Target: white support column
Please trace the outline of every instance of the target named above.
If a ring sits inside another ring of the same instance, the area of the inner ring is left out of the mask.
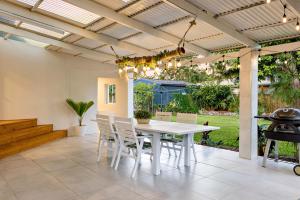
[[[133,117],[134,101],[134,77],[133,73],[128,73],[128,98],[127,96],[128,100],[128,117],[131,118]]]
[[[257,119],[254,119],[254,116],[257,115],[258,105],[258,52],[249,48],[245,48],[240,50],[240,103],[240,120],[239,143],[239,157],[247,159],[253,159],[257,157]]]

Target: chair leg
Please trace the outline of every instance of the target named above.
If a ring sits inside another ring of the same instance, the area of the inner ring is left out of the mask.
[[[113,168],[117,154],[119,149],[119,146],[116,141],[115,146],[112,159],[111,163],[111,167]]]
[[[134,178],[136,174],[137,168],[139,164],[141,157],[141,150],[137,150],[137,158],[136,156],[134,167],[131,174],[131,178]]]
[[[177,157],[176,146],[175,148],[175,143],[173,142],[172,144],[175,156],[176,157]]]
[[[180,166],[181,159],[183,151],[183,148],[184,150],[182,143],[180,146],[180,151],[177,163],[177,168],[181,167]]]
[[[274,155],[275,153],[274,158],[275,156],[275,162],[278,162],[279,149],[278,144],[279,143],[276,139],[275,141],[275,150]]]
[[[169,146],[169,142],[166,142],[166,146],[168,147],[166,147],[168,150],[169,158],[171,156],[170,147]]]
[[[118,168],[118,167],[120,160],[122,152],[122,145],[119,146],[118,154],[115,166],[114,170],[115,169],[116,171]]]
[[[197,161],[197,157],[194,143],[192,140],[192,148],[195,161],[196,163]]]
[[[264,154],[262,165],[264,168],[266,165],[266,161],[268,157],[269,152],[272,140],[270,139],[268,139],[267,142]]]
[[[98,146],[98,151],[97,162],[99,162],[101,158],[102,151],[102,147],[104,142],[105,141],[101,140]]]

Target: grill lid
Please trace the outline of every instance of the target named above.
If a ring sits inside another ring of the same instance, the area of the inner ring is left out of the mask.
[[[274,119],[281,120],[298,120],[296,121],[300,120],[300,109],[290,108],[281,108],[279,109],[278,109],[272,113],[270,117]]]

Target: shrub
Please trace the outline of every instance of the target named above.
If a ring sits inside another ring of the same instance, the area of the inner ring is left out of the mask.
[[[164,110],[167,112],[173,112],[190,113],[198,113],[198,109],[196,104],[195,104],[191,95],[189,94],[174,94],[173,100],[170,102],[169,103]]]
[[[192,89],[192,94],[193,98],[197,105],[199,109],[212,110],[221,110],[225,111],[229,110],[230,105],[233,103],[234,99],[231,87],[230,86],[222,85],[204,85],[206,86],[202,86],[195,88]]]
[[[151,113],[145,110],[139,110],[135,112],[134,115],[136,119],[151,119],[152,115],[151,117]]]
[[[153,96],[153,85],[149,85],[144,83],[138,83],[138,84],[134,86],[134,106],[136,110],[146,110],[151,111]]]

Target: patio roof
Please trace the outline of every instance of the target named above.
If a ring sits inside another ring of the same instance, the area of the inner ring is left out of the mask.
[[[185,1],[175,0],[133,0],[129,1],[117,0],[97,0],[91,1],[69,0],[57,0],[53,1],[43,0],[9,0],[0,2],[0,19],[1,25],[0,30],[6,33],[5,39],[12,35],[16,35],[48,44],[47,49],[95,59],[95,55],[99,55],[98,61],[113,63],[116,57],[109,46],[113,46],[117,54],[121,56],[137,56],[152,55],[162,50],[176,48],[191,20],[195,18],[197,25],[187,34],[185,47],[188,53],[195,56],[200,55],[206,56],[210,53],[226,49],[249,47],[255,47],[264,42],[296,37],[300,37],[300,32],[295,29],[300,10],[299,2],[295,0],[287,0],[283,1],[273,0],[269,3],[261,0],[249,0],[245,1],[233,0],[189,0]],[[283,24],[282,19],[284,9],[283,5],[287,6],[286,12],[287,22]],[[16,21],[21,23],[14,23]]]

